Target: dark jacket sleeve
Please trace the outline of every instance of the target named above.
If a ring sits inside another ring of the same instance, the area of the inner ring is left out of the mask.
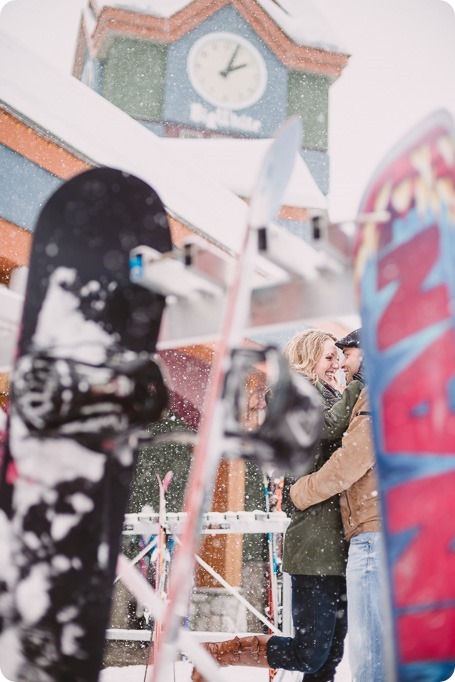
[[[342,437],[348,426],[353,408],[363,388],[363,384],[357,380],[353,380],[348,385],[344,391],[341,398],[330,407],[325,408],[323,414],[323,422],[321,436],[322,440],[332,441]]]

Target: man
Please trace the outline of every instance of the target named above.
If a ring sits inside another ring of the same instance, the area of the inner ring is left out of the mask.
[[[353,682],[385,682],[383,641],[384,625],[381,609],[381,544],[379,500],[366,387],[364,387],[354,407],[349,426],[343,438],[341,447],[336,450],[320,470],[299,479],[291,488],[291,499],[297,508],[303,510],[339,493],[342,518],[346,539],[350,541],[346,576],[347,580],[349,655]],[[354,378],[362,380],[362,353],[360,345],[360,330],[356,330],[335,343],[343,352],[344,358],[341,366],[345,373],[347,384]]]

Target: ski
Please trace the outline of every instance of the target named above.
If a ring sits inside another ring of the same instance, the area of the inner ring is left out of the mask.
[[[165,254],[173,248],[165,210],[157,194],[140,179],[115,169],[95,168],[66,181],[44,205],[34,233],[17,360],[13,372],[7,443],[11,457],[7,471],[13,500],[2,516],[2,529],[11,536],[5,550],[11,553],[7,572],[2,574],[0,659],[3,672],[16,682],[56,682],[96,682],[101,668],[119,546],[133,471],[137,432],[162,415],[169,398],[154,352],[166,299],[130,282],[129,250],[144,243]]]
[[[277,533],[267,532],[267,539],[268,567],[267,581],[268,593],[268,615],[276,628],[281,628],[282,612],[282,580],[280,585],[279,575],[282,558],[282,549],[280,540]],[[273,470],[263,472],[263,479],[265,503],[265,508],[266,512],[278,512],[282,511],[282,491],[284,483],[284,476],[274,476]],[[277,670],[269,669],[269,682],[271,682],[276,679]]]
[[[362,336],[370,395],[384,524],[391,627],[389,643],[392,663],[387,679],[403,682],[430,682],[449,678],[455,666],[455,584],[454,580],[455,494],[455,409],[454,404],[455,350],[455,318],[453,304],[455,297],[455,187],[455,125],[446,112],[435,112],[414,129],[393,148],[372,178],[361,202],[356,264],[361,302]]]
[[[169,600],[163,620],[161,645],[155,653],[155,661],[152,674],[147,677],[147,682],[167,682],[171,677],[171,667],[177,655],[179,634],[184,617],[192,579],[202,514],[209,504],[215,475],[222,452],[223,432],[223,414],[222,397],[224,380],[229,370],[231,351],[240,344],[249,309],[250,293],[258,244],[258,232],[269,224],[279,208],[282,196],[288,182],[301,139],[301,126],[297,117],[287,121],[280,129],[266,156],[249,208],[249,216],[244,239],[231,287],[227,296],[223,324],[213,363],[203,419],[186,490],[185,505],[188,514],[182,537],[182,545],[176,548],[170,575]]]
[[[268,613],[269,617],[273,622],[276,628],[281,628],[281,617],[282,613],[281,592],[282,585],[280,585],[279,578],[281,563],[282,550],[280,537],[278,533],[268,532],[267,537],[268,563]],[[284,477],[279,475],[275,475],[273,471],[263,472],[263,479],[265,503],[265,508],[266,512],[282,512],[282,493],[284,482]]]
[[[159,487],[159,533],[157,549],[157,561],[155,573],[155,590],[162,599],[165,595],[165,591],[166,573],[165,569],[166,557],[166,537],[167,533],[166,528],[166,494],[173,477],[173,471],[168,471],[163,480],[157,473],[156,476]]]
[[[165,614],[165,605],[141,573],[135,569],[124,555],[119,555],[117,566],[117,575],[131,593],[141,603],[148,609],[155,621],[161,623]],[[226,682],[226,677],[210,655],[198,642],[194,641],[190,633],[181,627],[178,634],[178,646],[181,651],[190,656],[204,675],[213,682]]]
[[[164,602],[166,598],[166,587],[167,575],[169,568],[166,561],[167,543],[166,516],[166,494],[173,477],[173,471],[168,471],[163,480],[157,473],[156,476],[159,488],[159,509],[158,520],[159,526],[157,542],[155,554],[155,592]],[[154,653],[155,649],[159,646],[161,631],[161,622],[155,620],[153,633],[147,658],[145,676],[147,675],[148,666],[153,663]]]

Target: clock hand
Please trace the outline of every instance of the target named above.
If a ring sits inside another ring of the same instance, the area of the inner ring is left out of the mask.
[[[222,77],[226,78],[229,73],[233,70],[233,64],[240,48],[240,44],[238,44],[235,49],[226,68],[223,70],[219,72]]]
[[[241,69],[249,65],[246,63],[244,63],[239,65],[233,66],[231,67],[229,71],[230,72]]]

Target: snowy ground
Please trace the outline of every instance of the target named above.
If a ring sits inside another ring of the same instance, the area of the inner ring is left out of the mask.
[[[145,666],[130,666],[121,668],[107,668],[101,674],[99,682],[144,682]],[[269,678],[266,669],[242,667],[229,667],[222,670],[224,671],[227,682],[268,682]],[[348,639],[347,637],[345,648],[345,655],[341,663],[338,667],[334,682],[351,682],[351,675],[348,660]],[[175,665],[175,677],[173,682],[190,682],[191,678],[192,664],[184,662],[180,662]],[[454,673],[447,682],[455,682],[455,673]],[[296,679],[300,679],[297,675]]]
[[[101,673],[99,682],[144,682],[145,671],[145,667],[140,665],[112,668],[105,669]],[[224,670],[226,682],[268,682],[268,677],[267,670],[256,668],[229,667]],[[190,682],[191,677],[192,665],[186,662],[180,662],[175,664],[175,680],[172,682]],[[351,678],[348,664],[345,659],[339,667],[336,675],[335,682],[350,682]],[[0,682],[10,682],[4,676],[0,673]]]
[[[100,678],[100,682],[144,682],[144,676],[145,670],[144,666],[130,666],[123,668],[109,668],[103,671]],[[268,682],[269,678],[267,669],[243,667],[228,667],[223,670],[226,678],[226,682]],[[175,667],[175,682],[190,682],[191,677],[192,665],[184,662],[178,662]],[[335,682],[350,682],[351,678],[348,666],[343,672],[343,663],[342,663],[336,676]]]
[[[108,668],[103,671],[100,678],[100,682],[144,682],[145,666],[129,666],[121,668]],[[266,669],[252,668],[231,667],[226,669],[226,678],[227,682],[233,681],[238,682],[268,682],[268,677]],[[175,664],[175,682],[190,682],[191,678],[192,664],[184,662],[180,662]]]
[[[144,676],[145,670],[144,666],[130,666],[122,668],[108,668],[103,671],[100,678],[100,682],[144,682]],[[230,667],[223,669],[227,682],[268,682],[269,678],[267,669],[254,668],[248,667]],[[175,665],[175,682],[190,682],[192,667],[191,663],[180,662]],[[351,682],[351,678],[349,666],[346,653],[348,649],[346,645],[344,658],[339,666],[335,678],[335,682]]]
[[[125,666],[127,667],[109,668],[102,671],[99,682],[144,682],[145,666]],[[253,668],[229,667],[224,670],[226,682],[268,682],[268,677],[266,669]],[[191,663],[180,662],[175,665],[175,680],[172,682],[190,682],[192,667]],[[347,658],[347,647],[346,645],[344,658],[339,667],[335,678],[335,682],[351,682],[350,670]],[[0,673],[0,682],[8,682],[6,678]],[[454,674],[448,682],[455,682],[455,674]]]

